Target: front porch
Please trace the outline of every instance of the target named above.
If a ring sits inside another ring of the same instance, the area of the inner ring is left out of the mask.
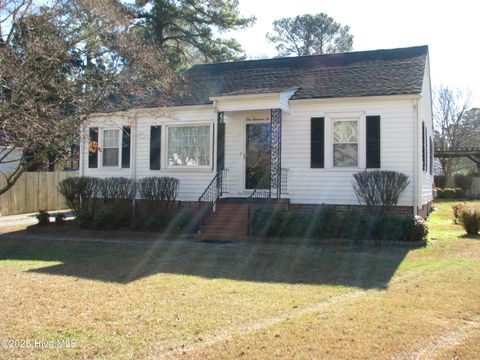
[[[256,198],[279,199],[287,194],[287,187],[288,169],[282,168],[281,163],[282,109],[276,108],[265,110],[221,111],[217,112],[217,122],[214,135],[216,146],[214,150],[216,174],[199,199],[200,202],[210,202],[214,204],[221,198]]]

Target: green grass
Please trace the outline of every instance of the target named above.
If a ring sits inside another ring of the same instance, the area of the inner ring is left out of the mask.
[[[6,233],[0,239],[0,282],[2,286],[0,328],[0,339],[77,340],[77,347],[70,349],[0,349],[0,358],[50,359],[55,358],[272,358],[408,358],[425,348],[430,349],[427,357],[474,357],[480,350],[476,320],[480,315],[480,239],[466,237],[460,226],[453,224],[451,217],[451,202],[441,202],[429,220],[430,236],[428,247],[412,248],[397,246],[329,246],[317,247],[282,244],[211,245],[176,242],[157,244],[152,246],[134,245],[63,243],[52,241],[27,241],[9,240]],[[429,348],[438,338],[459,333],[470,334],[455,346]],[[466,324],[474,324],[470,332],[462,331]]]

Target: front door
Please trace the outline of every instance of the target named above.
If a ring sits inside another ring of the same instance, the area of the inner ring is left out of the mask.
[[[253,123],[251,124],[246,124],[246,145],[245,168],[245,188],[249,190],[257,188],[264,189],[270,188],[270,173],[271,151],[271,123]]]

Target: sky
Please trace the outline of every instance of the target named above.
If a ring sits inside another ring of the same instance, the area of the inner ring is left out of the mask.
[[[248,57],[272,57],[276,55],[275,47],[265,37],[266,33],[272,30],[272,23],[275,19],[305,14],[314,14],[324,12],[343,25],[349,25],[354,36],[354,51],[381,49],[425,45],[429,46],[432,87],[443,85],[472,92],[471,107],[480,107],[480,33],[479,4],[473,0],[458,0],[454,1],[436,0],[400,0],[395,1],[385,0],[365,0],[361,1],[327,0],[240,0],[240,11],[242,15],[254,15],[257,19],[256,24],[249,29],[229,33],[241,43]]]

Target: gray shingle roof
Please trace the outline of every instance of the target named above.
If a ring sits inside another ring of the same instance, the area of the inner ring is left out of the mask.
[[[421,92],[428,50],[428,46],[344,53],[339,54],[304,56],[200,65],[194,66],[185,73],[185,89],[182,95],[173,100],[174,105],[195,105],[211,103],[209,97],[218,96],[276,92],[296,88],[300,89],[291,97],[295,99],[328,98],[416,94]]]

